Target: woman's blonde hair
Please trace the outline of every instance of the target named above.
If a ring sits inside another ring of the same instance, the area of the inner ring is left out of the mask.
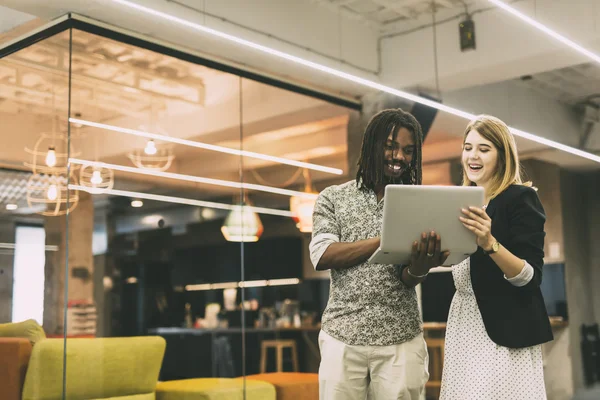
[[[498,151],[498,157],[497,161],[496,172],[488,189],[490,201],[505,190],[511,185],[515,184],[531,186],[531,182],[523,182],[521,175],[521,168],[516,143],[513,135],[506,124],[498,118],[487,115],[479,115],[466,126],[463,141],[463,146],[469,133],[473,130],[477,131],[481,136],[492,143]],[[463,186],[471,186],[475,185],[463,171]]]

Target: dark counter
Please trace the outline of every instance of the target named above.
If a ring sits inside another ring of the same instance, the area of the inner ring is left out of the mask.
[[[317,372],[320,358],[317,340],[320,327],[282,328],[245,328],[237,327],[227,328],[205,329],[170,327],[148,329],[148,334],[161,336],[167,341],[167,347],[160,375],[162,381],[203,377],[229,377],[256,374],[260,372],[260,344],[262,340],[291,339],[295,340],[298,351],[299,365],[299,372]],[[273,350],[269,354],[267,372],[275,371],[275,356]],[[284,371],[292,371],[291,357],[286,353],[284,357]],[[224,357],[222,349],[225,342],[230,350],[231,357]]]

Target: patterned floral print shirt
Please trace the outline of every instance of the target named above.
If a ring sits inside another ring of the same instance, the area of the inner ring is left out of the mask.
[[[359,345],[382,346],[399,344],[410,340],[422,332],[422,321],[419,313],[415,289],[406,287],[401,280],[399,268],[392,265],[370,264],[366,262],[347,269],[330,270],[331,279],[329,301],[322,318],[322,328],[326,333],[348,345]],[[315,268],[329,244],[337,242],[352,242],[372,238],[380,235],[383,217],[383,200],[377,202],[377,196],[372,190],[357,186],[356,181],[351,181],[343,184],[329,187],[321,192],[316,202],[313,215],[313,230],[310,248],[311,260]]]

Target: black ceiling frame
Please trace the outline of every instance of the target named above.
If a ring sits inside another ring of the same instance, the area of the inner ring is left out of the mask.
[[[362,104],[322,92],[240,68],[195,55],[144,39],[78,19],[76,15],[68,14],[65,19],[5,47],[0,49],[0,59],[39,42],[72,28],[131,45],[184,61],[214,69],[248,79],[293,92],[322,100],[339,106],[358,111],[362,111]]]

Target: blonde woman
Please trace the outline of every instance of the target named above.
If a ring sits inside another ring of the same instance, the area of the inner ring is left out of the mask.
[[[464,226],[476,235],[478,250],[462,263],[454,266],[452,271],[456,292],[451,305],[447,326],[441,398],[445,400],[539,400],[546,399],[541,344],[554,339],[540,288],[542,277],[545,213],[536,192],[529,183],[523,183],[520,174],[520,166],[515,141],[507,126],[499,119],[489,116],[479,116],[468,124],[465,132],[462,155],[463,185],[484,187],[485,193],[485,205],[464,210],[461,219]]]

